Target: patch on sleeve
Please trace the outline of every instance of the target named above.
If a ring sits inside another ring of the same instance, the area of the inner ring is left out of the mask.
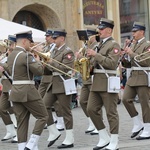
[[[118,49],[114,49],[114,52],[115,54],[119,52],[119,50]]]
[[[67,57],[69,60],[72,59],[72,55],[71,54],[67,54]]]

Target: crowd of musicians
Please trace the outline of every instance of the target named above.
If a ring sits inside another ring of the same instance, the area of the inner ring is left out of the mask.
[[[7,40],[0,44],[5,50],[0,59],[1,84],[3,85],[0,101],[0,114],[6,129],[6,134],[1,141],[6,141],[11,139],[13,143],[18,143],[18,150],[38,150],[38,142],[42,133],[46,126],[50,134],[47,138],[48,143],[48,147],[52,146],[59,138],[63,129],[66,133],[64,141],[56,148],[61,149],[74,147],[74,142],[73,119],[70,105],[73,94],[76,94],[76,88],[75,84],[76,78],[76,74],[80,74],[82,78],[82,85],[79,102],[82,109],[89,123],[85,133],[95,134],[99,134],[99,140],[93,150],[98,150],[102,149],[109,150],[119,150],[119,118],[117,109],[118,97],[118,93],[120,89],[120,76],[117,75],[117,69],[120,64],[125,68],[130,68],[130,72],[124,90],[122,101],[133,122],[133,127],[131,133],[131,138],[136,138],[136,140],[143,140],[150,139],[150,118],[149,95],[150,77],[149,73],[150,67],[150,61],[149,57],[150,47],[150,43],[145,38],[145,34],[146,28],[144,23],[140,22],[134,22],[131,32],[133,38],[126,41],[124,48],[121,48],[119,44],[114,40],[112,36],[114,25],[114,21],[106,18],[101,18],[97,28],[90,28],[78,31],[79,39],[84,41],[84,46],[79,50],[73,51],[67,46],[66,41],[67,32],[63,29],[47,29],[45,34],[46,46],[42,43],[35,45],[32,36],[32,31],[17,33],[14,35],[9,35]],[[35,125],[29,139],[28,138],[29,118],[31,114],[36,118]],[[137,94],[140,102],[142,113],[142,120],[140,119],[139,114],[133,102]],[[107,129],[103,120],[102,106],[106,111],[106,115],[110,129]],[[35,77],[40,77],[38,87],[35,86]],[[52,111],[54,108],[57,120],[56,121]],[[41,51],[37,50],[41,46]]]

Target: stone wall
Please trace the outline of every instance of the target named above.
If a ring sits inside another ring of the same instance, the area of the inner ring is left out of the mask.
[[[30,11],[37,15],[43,23],[45,30],[48,28],[65,28],[68,34],[67,35],[67,42],[70,48],[71,47],[74,51],[77,50],[80,46],[80,44],[77,37],[76,30],[81,28],[82,21],[81,18],[81,14],[79,13],[80,5],[80,0],[22,0],[0,0],[0,17],[4,19],[12,21],[15,15],[21,10],[25,10]]]

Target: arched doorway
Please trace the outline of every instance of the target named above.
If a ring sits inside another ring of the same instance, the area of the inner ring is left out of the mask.
[[[40,19],[37,15],[32,12],[24,10],[23,11],[19,11],[15,16],[13,20],[13,22],[17,22],[17,23],[21,24],[34,28],[44,31],[44,27]]]
[[[16,14],[13,19],[13,23],[14,22],[26,25],[43,31],[46,31],[46,29],[51,28],[61,28],[61,23],[59,18],[55,11],[48,7],[48,6],[36,3],[34,4],[33,4],[25,6],[19,10]]]
[[[23,11],[19,11],[15,16],[13,20],[13,22],[14,22],[25,25],[31,27],[44,31],[44,27],[40,19],[37,15],[32,12],[24,10]]]

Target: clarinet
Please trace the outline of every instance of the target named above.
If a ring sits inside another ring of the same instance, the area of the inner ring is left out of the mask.
[[[130,42],[127,46],[126,44],[123,50],[127,47],[130,47],[134,39],[133,37],[130,41]],[[125,54],[127,53],[123,54],[122,58],[120,59],[121,61],[125,59],[126,61],[127,59],[127,54]]]

